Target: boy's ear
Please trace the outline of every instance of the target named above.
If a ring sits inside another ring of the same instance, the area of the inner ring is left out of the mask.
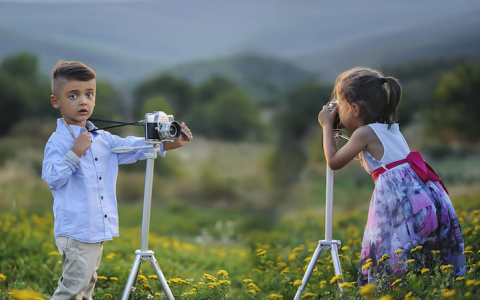
[[[53,107],[58,109],[60,106],[58,102],[58,100],[56,96],[52,94],[51,97],[51,103]]]

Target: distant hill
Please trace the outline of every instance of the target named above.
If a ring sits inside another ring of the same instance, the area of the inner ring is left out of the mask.
[[[244,90],[248,92],[252,99],[257,102],[271,101],[273,97],[282,95],[286,92],[290,91],[309,80],[315,80],[316,77],[311,73],[289,62],[264,56],[253,54],[244,54],[210,60],[205,60],[189,63],[182,64],[166,70],[161,73],[167,73],[177,77],[183,78],[195,84],[199,84],[214,75],[222,75],[232,80],[241,86]]]
[[[376,66],[406,61],[421,57],[433,57],[480,52],[480,0],[395,1],[369,0],[364,1],[350,0],[338,1],[244,0],[166,0],[160,1],[134,0],[72,0],[68,1],[40,0],[0,1],[0,60],[11,51],[27,51],[38,54],[42,70],[47,73],[58,60],[82,60],[97,71],[98,76],[124,87],[146,76],[186,63],[192,63],[178,68],[177,72],[185,76],[192,72],[198,79],[206,60],[211,69],[238,75],[245,71],[231,69],[243,67],[241,63],[227,62],[223,57],[232,57],[239,53],[261,53],[264,58],[270,56],[282,61],[291,61],[296,68],[300,66],[324,80],[329,81],[346,68],[358,65]],[[257,81],[257,77],[243,81]],[[223,67],[213,65],[224,63]],[[219,62],[211,62],[220,57]]]

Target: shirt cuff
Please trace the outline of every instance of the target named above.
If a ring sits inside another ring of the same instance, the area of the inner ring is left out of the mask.
[[[157,154],[158,155],[162,157],[165,157],[166,153],[166,149],[165,151],[163,148],[164,143],[162,143],[164,142],[160,143],[159,148],[159,150]]]
[[[61,161],[68,165],[72,170],[73,171],[74,171],[79,168],[80,162],[80,158],[72,151],[70,151],[62,157]]]

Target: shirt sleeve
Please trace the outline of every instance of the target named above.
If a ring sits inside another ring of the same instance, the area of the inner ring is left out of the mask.
[[[129,136],[125,138],[120,137],[115,135],[107,134],[107,138],[112,148],[121,146],[142,147],[150,145],[151,144],[144,144],[145,140],[144,138]],[[150,152],[152,148],[143,148],[141,149],[137,149],[133,151],[125,153],[118,154],[118,164],[128,164],[136,162],[137,160],[141,160],[146,159],[145,154]],[[165,157],[166,152],[163,148],[163,143],[159,143],[159,150],[157,154],[161,156],[161,157]]]
[[[70,177],[78,168],[80,164],[80,158],[75,153],[68,149],[64,149],[61,145],[52,142],[48,142],[46,146],[42,168],[42,177],[47,183],[51,189],[58,189],[66,183]]]

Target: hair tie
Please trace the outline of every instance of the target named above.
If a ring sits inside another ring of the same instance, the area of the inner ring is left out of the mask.
[[[387,82],[387,79],[384,77],[382,77],[380,78],[381,84],[383,84]]]

